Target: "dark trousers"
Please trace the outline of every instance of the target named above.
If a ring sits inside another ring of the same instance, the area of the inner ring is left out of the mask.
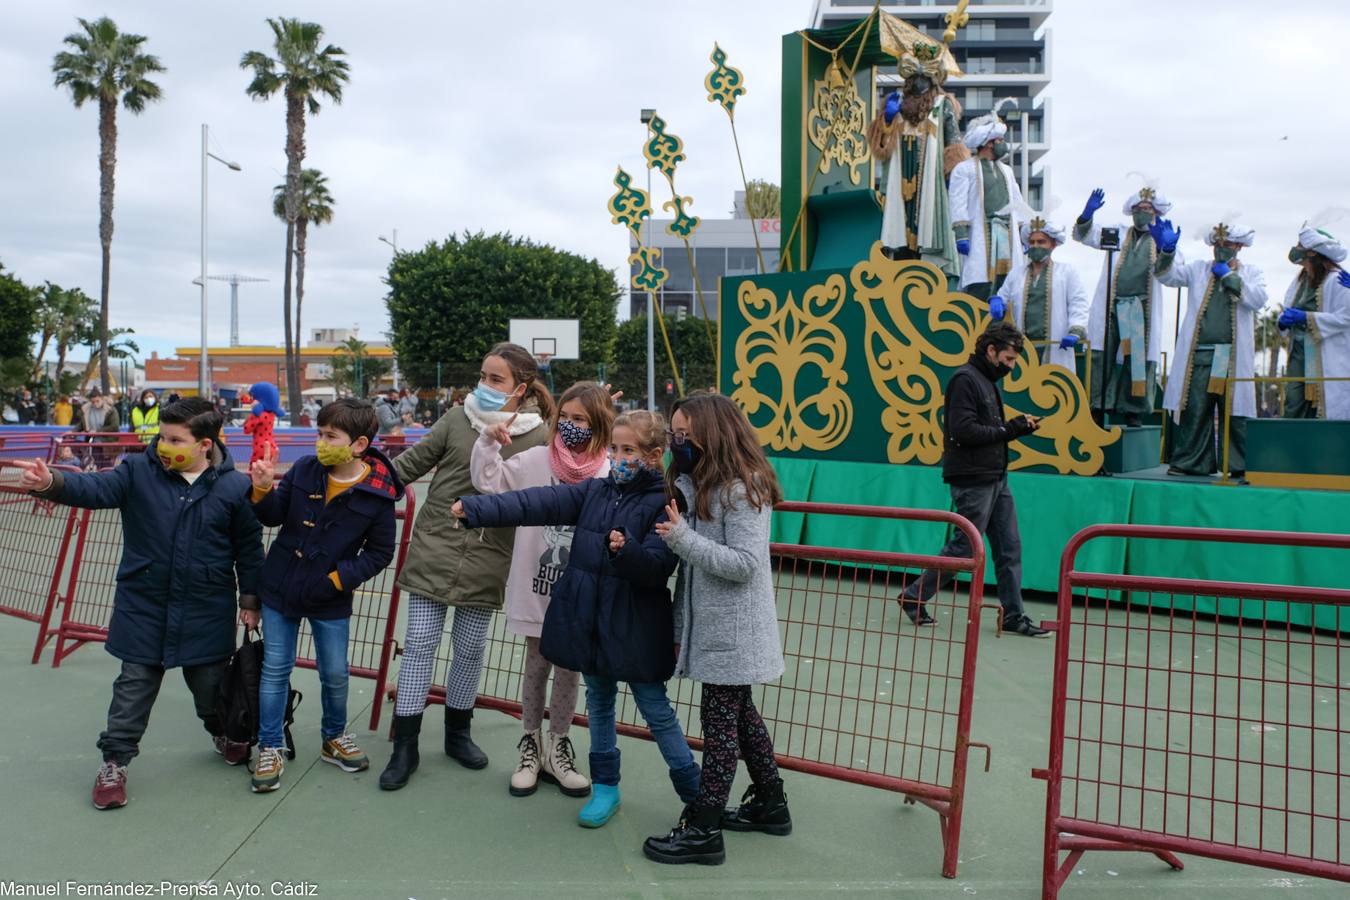
[[[729,799],[739,758],[743,758],[753,782],[758,785],[770,785],[780,780],[771,739],[755,705],[749,684],[734,686],[704,683],[702,687],[700,717],[704,742],[700,789],[695,805],[707,808],[724,809]]]
[[[111,760],[126,766],[138,753],[139,743],[147,728],[151,710],[159,692],[166,670],[162,667],[123,661],[121,671],[114,683],[106,730],[101,734],[97,744],[105,761]],[[182,667],[183,676],[192,694],[196,711],[207,732],[215,736],[223,732],[215,711],[216,695],[228,661],[223,660],[207,665]]]
[[[968,486],[950,485],[955,512],[969,520],[981,534],[988,537],[994,556],[998,595],[1005,622],[1019,618],[1025,613],[1020,592],[1021,566],[1021,545],[1014,501],[1005,475],[995,482]],[[951,571],[928,570],[906,588],[904,596],[911,600],[925,601],[952,582],[956,573]],[[945,557],[970,558],[973,551],[964,532],[956,528],[939,555]]]

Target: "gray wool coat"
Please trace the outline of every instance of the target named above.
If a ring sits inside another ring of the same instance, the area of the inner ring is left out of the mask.
[[[747,502],[744,486],[734,484],[727,504],[723,505],[719,491],[712,499],[710,521],[701,521],[694,515],[694,486],[691,477],[682,474],[675,483],[687,501],[688,515],[664,538],[671,550],[680,557],[674,607],[675,636],[681,647],[675,675],[700,682],[727,685],[759,684],[777,680],[784,671],[769,550],[771,508],[757,510]]]

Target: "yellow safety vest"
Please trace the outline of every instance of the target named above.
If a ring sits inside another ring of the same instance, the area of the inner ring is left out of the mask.
[[[141,435],[143,443],[150,443],[159,432],[159,411],[161,407],[157,404],[146,413],[138,406],[133,407],[131,413],[132,422],[134,431]]]

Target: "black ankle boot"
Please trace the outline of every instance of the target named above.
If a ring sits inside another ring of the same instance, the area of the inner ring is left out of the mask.
[[[388,763],[379,778],[380,788],[386,790],[396,790],[405,786],[420,764],[418,743],[422,720],[422,713],[410,716],[395,716],[393,722],[394,744],[392,754]]]
[[[760,785],[751,784],[744,793],[740,807],[725,812],[720,823],[724,829],[741,832],[756,831],[779,836],[790,834],[793,827],[781,779],[771,784]]]
[[[467,768],[475,770],[485,768],[489,761],[487,756],[472,740],[470,732],[473,708],[460,710],[447,707],[445,711],[445,754]]]
[[[707,865],[720,865],[726,860],[721,827],[723,809],[691,806],[686,807],[677,826],[667,836],[647,838],[643,846],[644,854],[654,861],[667,864],[697,863]]]

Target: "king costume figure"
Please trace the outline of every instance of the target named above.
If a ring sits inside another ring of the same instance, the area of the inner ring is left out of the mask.
[[[1301,269],[1288,288],[1277,326],[1288,335],[1286,376],[1302,380],[1286,383],[1283,417],[1290,418],[1350,419],[1350,381],[1320,380],[1350,377],[1350,273],[1338,267],[1347,258],[1347,249],[1327,230],[1306,226],[1301,230],[1297,244],[1289,251],[1289,259]]]
[[[1065,228],[1038,216],[1021,225],[1020,239],[1027,248],[1025,263],[1012,271],[999,294],[990,298],[990,314],[995,319],[1002,319],[1011,308],[1013,322],[1028,342],[1036,346],[1040,357],[1075,372],[1075,350],[1086,337],[1089,313],[1089,301],[1080,277],[1070,263],[1053,260],[1053,252],[1066,238]]]
[[[1177,426],[1170,450],[1169,475],[1210,475],[1218,470],[1215,430],[1216,412],[1223,421],[1225,396],[1230,390],[1232,416],[1228,470],[1234,477],[1245,475],[1245,419],[1255,415],[1254,346],[1254,317],[1268,299],[1263,271],[1237,259],[1240,250],[1254,243],[1254,230],[1232,222],[1217,224],[1204,239],[1213,249],[1213,259],[1179,263],[1174,256],[1181,232],[1163,218],[1150,229],[1158,250],[1157,276],[1165,286],[1187,288],[1187,305],[1174,352],[1176,361],[1166,385],[1164,404]]]
[[[1121,237],[1119,252],[1113,257],[1106,255],[1093,299],[1089,320],[1089,333],[1092,344],[1093,384],[1089,386],[1092,408],[1099,409],[1102,403],[1100,379],[1109,367],[1104,412],[1124,417],[1127,427],[1140,426],[1142,416],[1152,415],[1162,332],[1163,284],[1156,274],[1159,253],[1149,231],[1159,215],[1166,216],[1173,205],[1153,186],[1143,186],[1125,201],[1122,212],[1131,218],[1128,225],[1114,225]],[[1100,250],[1102,226],[1094,222],[1094,214],[1106,203],[1103,190],[1093,190],[1073,231],[1074,240]],[[1109,347],[1105,345],[1107,320],[1111,323]],[[1175,266],[1184,260],[1174,259]]]
[[[893,259],[921,259],[939,267],[953,285],[960,273],[960,261],[953,233],[945,177],[952,167],[967,156],[957,123],[960,111],[954,99],[942,89],[948,74],[948,52],[940,45],[916,41],[898,62],[904,91],[891,93],[867,132],[875,161],[888,164],[883,180],[885,201],[881,237],[884,254]]]
[[[1008,154],[1007,127],[994,112],[973,120],[965,131],[964,144],[975,156],[959,164],[952,170],[949,190],[952,216],[958,251],[964,259],[960,281],[961,289],[979,299],[986,299],[999,291],[1009,272],[1023,261],[1021,243],[1013,238],[1020,233],[1021,212],[1026,206],[1012,169],[1002,161]]]

